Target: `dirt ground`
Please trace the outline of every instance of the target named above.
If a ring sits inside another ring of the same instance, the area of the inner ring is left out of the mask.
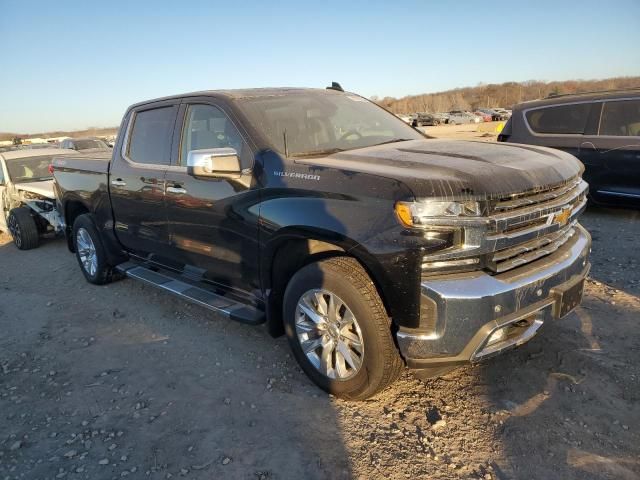
[[[461,478],[506,479],[640,479],[640,334],[640,255],[637,249],[640,226],[639,211],[590,208],[582,221],[593,234],[593,268],[582,307],[565,319],[544,325],[539,334],[525,346],[477,366],[465,368],[423,384],[407,373],[393,387],[367,402],[351,403],[332,398],[315,388],[297,367],[284,338],[272,339],[263,328],[239,324],[128,279],[102,287],[87,284],[62,240],[47,240],[36,250],[19,252],[6,236],[0,236],[0,479],[114,479],[118,478],[269,479],[438,479]]]

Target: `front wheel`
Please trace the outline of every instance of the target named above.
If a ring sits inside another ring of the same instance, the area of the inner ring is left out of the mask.
[[[31,209],[27,207],[19,207],[11,210],[6,219],[8,229],[17,248],[24,250],[35,249],[39,244],[39,233],[37,225],[31,213]]]
[[[87,281],[91,283],[100,285],[108,283],[112,280],[113,272],[112,268],[108,263],[104,247],[101,239],[92,217],[90,214],[84,214],[77,217],[73,225],[72,232],[75,252],[78,263]]]
[[[294,355],[301,367],[316,385],[328,392],[340,397],[355,400],[361,400],[371,397],[394,382],[403,369],[403,362],[393,340],[391,322],[373,282],[355,258],[335,257],[305,266],[293,276],[286,290],[284,300],[284,314],[285,330]]]

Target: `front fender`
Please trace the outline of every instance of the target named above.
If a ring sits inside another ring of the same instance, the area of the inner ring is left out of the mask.
[[[393,209],[393,202],[386,200],[304,191],[288,189],[279,192],[273,191],[261,202],[260,213],[262,257],[261,268],[262,284],[267,291],[270,287],[272,262],[276,253],[282,245],[291,240],[307,240],[321,242],[357,259],[369,274],[376,285],[389,314],[397,325],[415,329],[419,324],[420,269],[423,244],[418,237],[406,235],[406,230],[396,220]],[[312,247],[301,251],[291,251],[292,255],[315,254]]]

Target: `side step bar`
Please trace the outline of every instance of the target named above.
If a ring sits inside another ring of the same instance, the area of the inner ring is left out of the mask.
[[[213,311],[226,315],[232,319],[240,322],[255,325],[265,322],[265,313],[255,308],[195,286],[159,272],[157,272],[133,262],[126,262],[117,266],[116,270],[125,275],[174,294],[183,299],[194,303]]]

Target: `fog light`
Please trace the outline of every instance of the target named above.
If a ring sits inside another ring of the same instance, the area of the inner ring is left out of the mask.
[[[493,332],[490,336],[487,342],[487,346],[492,345],[501,341],[505,339],[506,337],[506,331],[505,327],[503,327]]]

